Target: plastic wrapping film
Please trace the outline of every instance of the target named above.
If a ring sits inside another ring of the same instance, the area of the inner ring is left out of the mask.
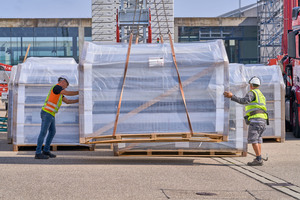
[[[180,93],[178,79],[171,52],[170,44],[133,44],[131,50],[119,118],[116,134],[168,133],[190,132],[182,97]],[[218,133],[227,136],[229,132],[228,121],[229,102],[224,101],[223,92],[229,88],[229,81],[228,60],[224,46],[221,40],[202,43],[180,44],[174,45],[178,66],[192,127],[194,132]],[[80,65],[79,79],[80,91],[80,138],[93,136],[112,135],[123,81],[128,44],[116,44],[110,45],[98,43],[85,42]]]
[[[14,144],[36,144],[38,136],[40,132],[41,123],[40,112],[50,89],[53,85],[57,84],[58,77],[62,75],[68,75],[70,85],[66,90],[73,91],[78,91],[78,65],[73,58],[35,58],[31,57],[26,60],[26,62],[18,65],[16,71],[15,75],[10,84],[13,95],[12,101],[13,107],[12,133]],[[79,144],[79,113],[78,104],[65,104],[63,103],[55,118],[56,128],[56,133],[52,144]],[[67,96],[68,99],[75,99],[79,96]]]
[[[262,92],[266,98],[267,110],[269,116],[269,120],[270,124],[264,132],[263,137],[272,137],[276,138],[280,137],[283,141],[285,138],[285,85],[283,80],[282,73],[280,66],[276,65],[271,66],[257,65],[247,65],[245,66],[247,78],[248,81],[251,77],[255,76],[259,77],[261,81],[261,85],[259,88]]]
[[[7,131],[7,140],[10,144],[12,141],[13,137],[12,133],[13,127],[12,119],[13,121],[13,98],[14,96],[12,90],[13,92],[13,84],[15,77],[17,69],[17,66],[13,66],[11,70],[10,76],[8,84],[8,112]]]
[[[146,150],[150,149],[155,150],[175,150],[182,149],[200,151],[204,150],[215,151],[223,150],[228,151],[234,151],[247,152],[247,129],[243,119],[244,110],[244,106],[236,103],[227,99],[230,103],[229,116],[229,133],[227,142],[214,143],[186,142],[180,142],[158,143],[135,143],[131,144],[127,143],[120,143],[116,145],[117,151],[138,150]],[[245,68],[243,64],[229,64],[229,70],[230,88],[229,90],[238,95],[242,96],[246,94],[248,85],[246,79]]]

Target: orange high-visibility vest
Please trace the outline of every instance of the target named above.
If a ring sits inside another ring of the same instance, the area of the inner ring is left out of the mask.
[[[57,84],[53,86],[52,86],[45,101],[44,106],[43,105],[42,110],[54,116],[58,111],[62,103],[62,96],[64,95],[59,94],[55,94],[53,91],[53,89]]]

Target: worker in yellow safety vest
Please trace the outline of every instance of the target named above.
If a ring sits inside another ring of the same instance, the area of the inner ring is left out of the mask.
[[[248,134],[248,143],[251,143],[257,157],[251,162],[246,163],[250,166],[259,166],[263,165],[263,161],[261,155],[262,135],[266,128],[266,124],[268,124],[268,117],[266,105],[266,101],[265,97],[259,89],[258,89],[261,84],[259,77],[253,76],[249,81],[250,87],[250,91],[242,98],[237,97],[230,92],[224,92],[224,96],[231,99],[233,101],[237,102],[237,103],[246,105],[245,108],[246,116],[244,117],[247,125],[249,125]]]
[[[58,111],[62,103],[63,102],[69,104],[78,103],[78,99],[73,100],[65,98],[65,96],[74,96],[80,93],[77,91],[68,91],[64,90],[69,86],[69,77],[63,75],[58,78],[58,83],[55,85],[53,85],[49,92],[44,104],[41,110],[41,117],[42,121],[41,126],[41,130],[37,142],[37,146],[36,150],[35,159],[43,159],[54,158],[57,156],[50,152],[50,146],[56,132],[55,119],[55,115]],[[46,136],[47,135],[43,152],[42,149],[43,143]],[[47,136],[48,130],[49,132]]]

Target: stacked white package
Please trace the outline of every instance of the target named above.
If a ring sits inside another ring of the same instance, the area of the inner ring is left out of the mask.
[[[41,118],[40,116],[41,110],[49,91],[53,85],[57,84],[58,77],[62,75],[67,75],[69,79],[70,84],[67,90],[72,91],[78,91],[78,65],[73,58],[28,58],[25,63],[19,64],[16,70],[15,76],[11,83],[13,94],[13,114],[12,127],[13,143],[16,145],[33,145],[37,143],[37,139],[40,132],[41,122]],[[66,144],[71,145],[79,144],[79,117],[78,104],[64,104],[64,102],[55,117],[56,129],[56,133],[52,144]],[[76,96],[70,97],[68,96],[69,99],[76,99]]]
[[[218,156],[218,153],[242,153],[237,155],[245,156],[247,152],[247,128],[243,118],[244,114],[244,106],[236,103],[227,99],[227,101],[230,101],[229,122],[229,133],[227,142],[213,143],[186,142],[162,143],[147,143],[141,144],[137,143],[133,144],[126,144],[120,143],[116,146],[115,150],[115,154],[120,155],[124,153],[131,152],[138,150],[183,150],[192,150],[196,153],[197,152],[207,152],[214,153]],[[248,85],[246,79],[246,75],[245,68],[243,64],[229,64],[230,91],[239,96],[244,96],[247,92]]]
[[[184,106],[178,83],[178,79],[171,52],[170,44],[146,44],[132,45],[121,105],[119,120],[116,129],[116,134],[180,133],[184,132],[189,133],[190,131]],[[229,81],[228,60],[224,46],[221,40],[202,43],[186,44],[175,44],[176,57],[192,127],[194,132],[217,133],[228,137],[229,131],[228,122],[229,112],[229,102],[224,102],[223,92],[229,89]],[[80,136],[83,140],[87,137],[93,137],[113,134],[114,125],[122,87],[128,44],[119,44],[109,45],[86,42],[84,48],[80,66],[79,78],[80,92]]]
[[[10,145],[12,142],[13,138],[12,134],[13,126],[12,119],[13,121],[13,97],[14,99],[13,90],[13,84],[15,77],[17,69],[17,66],[13,66],[11,70],[10,79],[9,78],[8,89],[8,113],[7,130],[7,141]]]
[[[264,133],[263,138],[272,138],[276,139],[277,138],[284,142],[285,138],[285,87],[280,66],[276,65],[271,66],[257,65],[246,65],[247,77],[248,81],[251,77],[256,76],[261,79],[261,85],[259,88],[266,97],[267,109],[269,116],[269,120],[270,124]]]

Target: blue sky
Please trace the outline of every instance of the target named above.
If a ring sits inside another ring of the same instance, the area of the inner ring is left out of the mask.
[[[0,0],[0,18],[91,18],[91,0]],[[175,17],[215,17],[222,14],[235,9],[239,8],[239,0],[174,0],[174,9]],[[256,2],[258,0],[241,0],[242,6],[248,5]]]
[[[225,13],[239,8],[239,0],[174,0],[174,13],[175,17],[215,17]],[[252,4],[257,2],[257,0],[241,0],[241,6],[244,6]]]

